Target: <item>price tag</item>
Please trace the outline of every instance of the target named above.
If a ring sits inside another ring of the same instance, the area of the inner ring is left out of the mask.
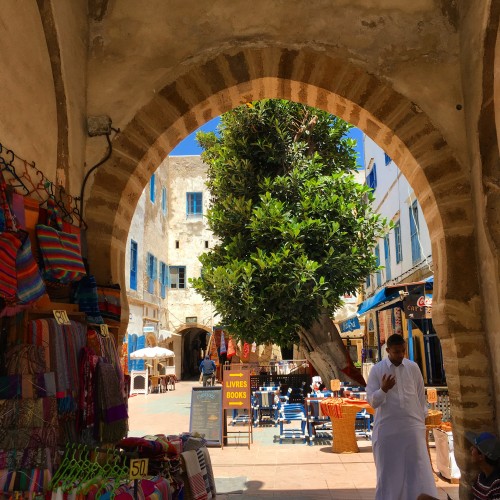
[[[66,311],[64,310],[53,310],[53,314],[55,319],[58,324],[63,325],[70,325],[71,323],[68,316]]]
[[[130,470],[129,479],[131,480],[140,479],[146,477],[148,472],[148,465],[149,459],[145,458],[140,459],[131,459],[130,464]]]
[[[102,336],[107,337],[109,333],[108,325],[106,324],[101,324],[100,327],[100,332]]]
[[[427,388],[427,399],[428,403],[432,404],[437,403],[437,390],[434,388]]]

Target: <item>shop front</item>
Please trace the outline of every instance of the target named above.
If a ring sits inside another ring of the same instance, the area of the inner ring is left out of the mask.
[[[426,280],[409,283],[402,283],[385,287],[363,302],[358,307],[358,316],[365,318],[365,331],[362,356],[363,366],[363,375],[367,377],[371,366],[386,356],[385,344],[388,337],[393,334],[400,334],[407,340],[408,348],[408,357],[420,366],[426,385],[441,386],[446,384],[441,347],[438,337],[432,323],[432,301],[433,277]]]

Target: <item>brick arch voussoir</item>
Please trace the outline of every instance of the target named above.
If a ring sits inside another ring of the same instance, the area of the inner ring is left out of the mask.
[[[271,49],[235,50],[194,67],[159,91],[113,141],[114,151],[110,161],[96,175],[87,214],[95,244],[105,248],[92,253],[113,261],[121,261],[131,218],[140,194],[167,152],[186,136],[208,120],[246,101],[266,97],[288,98],[322,108],[347,120],[367,133],[392,157],[409,180],[419,199],[436,241],[446,240],[445,231],[453,233],[467,229],[469,238],[472,233],[470,190],[462,168],[429,117],[416,105],[373,76],[343,60],[306,50]],[[98,266],[99,272],[115,281],[123,279],[120,270],[108,261]],[[443,244],[436,258],[446,261],[449,256],[449,246]]]

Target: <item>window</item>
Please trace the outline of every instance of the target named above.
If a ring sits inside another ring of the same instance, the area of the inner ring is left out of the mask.
[[[150,201],[153,203],[155,203],[155,174],[153,174],[150,180]]]
[[[369,274],[366,278],[366,286],[368,289],[371,285],[371,275]]]
[[[419,233],[418,209],[418,205],[416,199],[409,208],[410,224],[411,246],[412,258],[413,264],[420,260],[421,256],[420,250]]]
[[[163,187],[162,190],[162,201],[161,199],[162,212],[165,216],[167,212],[167,191],[165,187]]]
[[[209,248],[209,244],[208,240],[205,240],[205,248],[208,249]]]
[[[387,234],[384,238],[384,251],[385,263],[386,281],[392,280],[391,279],[391,272],[390,251],[390,245],[389,234]]]
[[[392,160],[391,160],[390,156],[385,153],[384,152],[385,164],[386,166],[390,164]]]
[[[138,247],[137,242],[131,240],[130,255],[130,290],[137,290],[137,274],[138,252]]]
[[[366,182],[368,186],[374,190],[376,189],[377,185],[376,166],[375,162],[370,172],[367,177]]]
[[[175,248],[178,249],[180,248],[180,245],[179,240],[176,240],[175,243]]]
[[[380,248],[378,244],[375,248],[376,264],[378,266],[380,266]],[[376,272],[376,281],[377,287],[381,286],[382,283],[381,278],[381,272],[382,271],[378,270]]]
[[[160,295],[162,299],[166,298],[166,289],[168,282],[167,270],[167,266],[164,262],[160,262]]]
[[[400,221],[399,221],[395,224],[394,228],[395,246],[395,251],[396,263],[400,263],[402,260],[402,249],[401,234],[401,230]]]
[[[169,266],[169,287],[173,289],[185,289],[185,270],[186,270],[185,266]]]
[[[187,218],[198,218],[203,215],[202,198],[202,192],[188,192],[186,199],[186,210]]]
[[[157,273],[157,258],[153,255],[148,252],[147,257],[147,266],[148,288],[148,292],[153,294],[155,290],[155,282],[158,276]]]

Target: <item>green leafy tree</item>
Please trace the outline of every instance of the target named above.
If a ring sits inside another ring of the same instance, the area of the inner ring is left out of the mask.
[[[272,342],[283,345],[298,341],[324,380],[334,378],[364,380],[351,362],[331,317],[342,304],[341,297],[346,292],[355,293],[363,279],[377,268],[373,250],[375,239],[384,230],[385,222],[371,211],[371,190],[355,181],[353,174],[356,168],[355,141],[345,136],[351,125],[325,112],[294,102],[272,99],[242,105],[222,116],[219,133],[199,133],[197,138],[204,151],[201,158],[209,165],[207,185],[211,194],[211,207],[207,215],[209,225],[219,242],[213,249],[200,257],[203,268],[202,278],[190,280],[194,288],[207,300],[211,301],[227,329],[237,338],[262,343]]]

